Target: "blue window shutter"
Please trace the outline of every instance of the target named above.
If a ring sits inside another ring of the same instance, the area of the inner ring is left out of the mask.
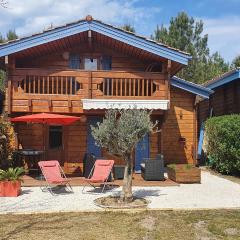
[[[112,68],[112,60],[111,56],[104,55],[103,57],[102,55],[102,62],[101,60],[102,65],[102,69],[105,70],[111,70]]]
[[[78,54],[70,54],[69,59],[69,68],[74,69],[80,69],[80,55]]]

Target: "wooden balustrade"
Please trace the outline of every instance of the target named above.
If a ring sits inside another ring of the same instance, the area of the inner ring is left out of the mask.
[[[22,80],[18,82],[18,87],[20,87],[23,89],[24,93],[33,94],[52,94],[71,95],[75,95],[78,91],[78,90],[82,89],[82,84],[78,82],[77,82],[75,77],[63,76],[42,76],[30,75],[26,75],[26,77]]]
[[[50,111],[68,112],[70,107],[72,108],[71,112],[77,112],[82,111],[81,99],[86,98],[100,98],[141,99],[168,99],[169,83],[164,74],[159,73],[137,72],[103,71],[79,71],[67,70],[63,71],[59,70],[31,69],[16,69],[12,76],[12,111],[24,111],[30,111],[29,107],[36,108],[36,110],[30,110],[33,111],[48,111],[42,107],[38,110],[36,106],[43,106],[46,108],[54,108]]]
[[[119,78],[121,79],[115,78],[104,78],[102,83],[98,85],[98,89],[102,91],[104,96],[110,96],[127,97],[132,96],[137,97],[142,96],[149,97],[153,95],[156,90],[158,90],[158,85],[155,84],[153,80],[149,79],[142,79],[136,78],[138,79],[133,79]]]

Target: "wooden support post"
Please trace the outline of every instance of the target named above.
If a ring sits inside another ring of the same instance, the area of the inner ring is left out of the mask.
[[[52,106],[52,100],[50,100],[52,99],[48,100],[48,105],[50,109]]]
[[[70,100],[68,100],[68,108],[72,108],[72,101]]]
[[[88,30],[88,44],[90,49],[94,48],[93,47],[92,36],[92,31],[90,30]]]
[[[9,56],[5,56],[6,73],[7,85],[7,91],[8,95],[7,98],[7,102],[8,110],[7,108],[8,114],[9,115],[10,115],[12,111],[12,80],[13,72],[15,68],[15,58],[13,57],[9,58]]]
[[[171,60],[168,60],[167,63],[167,85],[166,89],[167,93],[167,97],[166,95],[167,99],[171,100],[170,99],[170,85],[171,71],[171,64],[172,66]]]

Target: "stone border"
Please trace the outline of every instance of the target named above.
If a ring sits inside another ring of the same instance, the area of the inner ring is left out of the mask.
[[[98,207],[106,209],[120,209],[118,210],[123,209],[149,209],[147,208],[148,204],[150,204],[151,201],[149,200],[147,200],[143,198],[137,198],[143,200],[147,203],[141,205],[137,205],[125,206],[121,206],[105,205],[97,203],[97,199],[98,200],[102,198],[106,198],[110,196],[105,196],[107,197],[102,197],[98,198],[93,201],[94,205],[96,205]],[[118,198],[114,196],[113,196],[113,198]]]

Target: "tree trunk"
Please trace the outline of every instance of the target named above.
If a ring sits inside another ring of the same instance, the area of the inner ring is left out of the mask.
[[[131,202],[133,200],[132,187],[132,175],[133,171],[132,167],[131,154],[129,154],[128,156],[127,154],[126,160],[125,158],[126,164],[124,172],[124,176],[123,185],[121,193],[121,200],[124,202]]]

